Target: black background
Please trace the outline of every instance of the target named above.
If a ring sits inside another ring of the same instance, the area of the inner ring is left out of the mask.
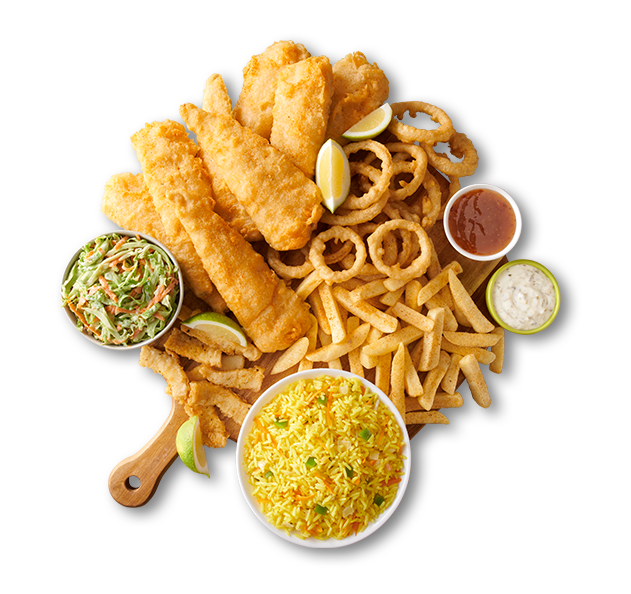
[[[475,144],[481,162],[474,176],[462,179],[463,185],[483,181],[504,187],[518,201],[523,217],[523,236],[508,258],[530,258],[542,262],[558,277],[564,304],[554,325],[537,336],[508,335],[503,375],[486,374],[493,403],[487,411],[476,406],[464,385],[465,407],[448,413],[451,426],[427,426],[413,439],[413,471],[405,499],[388,523],[373,536],[349,548],[315,551],[291,545],[273,535],[253,517],[239,491],[234,468],[235,443],[208,454],[212,480],[193,474],[177,460],[165,475],[153,499],[143,509],[124,509],[110,497],[106,483],[110,471],[119,461],[140,449],[162,424],[171,406],[161,377],[137,366],[138,352],[121,353],[100,349],[79,336],[59,309],[55,323],[55,567],[330,567],[581,567],[580,349],[579,303],[580,261],[577,257],[581,189],[581,35],[407,35],[282,33],[265,35],[55,35],[55,266],[58,279],[69,256],[88,237],[116,227],[98,211],[105,181],[115,172],[140,170],[128,137],[150,120],[179,119],[178,106],[187,101],[200,106],[206,77],[220,71],[234,103],[242,83],[241,70],[250,57],[280,38],[302,42],[313,55],[326,54],[333,62],[358,49],[385,71],[390,81],[390,102],[419,99],[442,107]]]

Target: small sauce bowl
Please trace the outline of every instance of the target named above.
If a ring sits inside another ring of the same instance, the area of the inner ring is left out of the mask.
[[[138,236],[148,242],[162,249],[168,257],[178,268],[179,293],[177,306],[166,326],[155,337],[129,345],[123,345],[109,344],[99,340],[86,330],[80,331],[83,336],[91,342],[101,347],[113,350],[124,351],[138,348],[152,343],[159,339],[171,329],[176,321],[183,304],[184,294],[184,286],[182,273],[177,261],[171,252],[159,241],[145,234],[134,231],[122,230],[116,230],[110,232],[102,233],[91,240],[84,243],[77,251],[70,260],[64,272],[61,284],[62,288],[75,263],[81,254],[85,245],[93,242],[100,237],[115,234],[123,236],[135,237]],[[70,308],[66,305],[64,308],[70,321],[76,329],[77,318]]]
[[[456,192],[447,203],[444,213],[443,220],[444,232],[449,242],[456,251],[467,258],[478,261],[489,261],[501,258],[509,252],[516,244],[519,238],[522,227],[522,221],[519,209],[516,203],[508,193],[498,187],[487,184],[474,184],[465,187]],[[462,246],[458,244],[451,231],[449,222],[450,218],[450,214],[454,205],[462,196],[476,191],[477,190],[487,190],[498,194],[506,201],[513,211],[515,219],[515,229],[512,237],[502,249],[490,254],[479,254],[473,253]]]
[[[554,320],[558,312],[560,305],[560,290],[557,282],[554,276],[546,267],[539,263],[531,260],[523,259],[508,262],[499,268],[491,277],[486,288],[486,303],[490,314],[497,323],[506,330],[516,334],[522,334],[526,335],[538,333],[548,327]],[[545,322],[536,328],[524,330],[514,328],[507,324],[498,314],[493,301],[493,288],[497,280],[501,273],[510,268],[521,264],[531,266],[539,270],[551,281],[555,295],[555,305],[550,315]]]

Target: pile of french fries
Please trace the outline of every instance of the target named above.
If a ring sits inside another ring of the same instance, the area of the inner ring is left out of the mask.
[[[348,370],[362,377],[373,380],[376,386],[389,396],[408,425],[450,422],[438,409],[463,406],[463,398],[457,390],[460,371],[468,383],[473,398],[481,407],[489,407],[491,399],[480,365],[488,365],[491,372],[502,372],[504,349],[504,330],[500,327],[495,327],[481,312],[458,277],[463,271],[457,260],[441,268],[434,253],[432,264],[423,276],[405,282],[389,278],[365,280],[356,277],[339,284],[328,284],[318,277],[317,270],[303,280],[296,290],[312,307],[312,325],[310,331],[282,354],[271,370],[272,374],[282,373],[297,365],[298,370],[312,369],[315,365]]]

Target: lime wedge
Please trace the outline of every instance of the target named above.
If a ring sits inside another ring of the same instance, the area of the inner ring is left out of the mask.
[[[199,417],[195,415],[185,422],[180,427],[176,436],[176,448],[179,455],[186,466],[197,473],[204,474],[209,477],[207,461],[202,439],[202,434],[199,422]]]
[[[383,132],[389,124],[392,118],[392,109],[390,105],[386,103],[366,116],[356,124],[343,133],[342,137],[346,139],[355,141],[371,139]]]
[[[315,176],[317,185],[321,190],[323,203],[332,214],[342,204],[348,195],[350,188],[350,171],[348,159],[343,149],[338,143],[331,139],[323,144],[318,154]]]
[[[247,338],[242,328],[234,321],[230,318],[222,314],[214,312],[206,312],[194,316],[182,322],[186,326],[199,330],[206,333],[211,337],[216,337],[226,339],[246,347],[247,345]]]

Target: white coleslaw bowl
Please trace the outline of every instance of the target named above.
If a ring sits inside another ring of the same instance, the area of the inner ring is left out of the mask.
[[[184,295],[184,284],[181,270],[177,261],[171,252],[160,242],[152,237],[142,233],[134,231],[122,230],[115,230],[99,234],[88,241],[84,242],[70,260],[64,272],[61,285],[65,282],[73,266],[79,257],[85,245],[105,235],[117,234],[132,237],[138,236],[145,240],[149,243],[161,248],[178,268],[179,295],[177,305],[167,325],[153,338],[129,345],[121,345],[107,344],[97,339],[88,332],[84,330],[80,332],[83,336],[91,342],[101,347],[113,350],[122,351],[139,348],[150,344],[158,340],[165,334],[170,331],[177,319],[183,303]],[[67,315],[76,330],[76,316],[68,306],[64,306]]]
[[[240,487],[248,505],[256,517],[269,529],[275,534],[283,539],[298,545],[311,548],[337,548],[350,545],[366,538],[383,526],[392,515],[402,500],[409,480],[411,464],[411,450],[409,436],[403,419],[391,400],[382,391],[369,381],[347,371],[324,368],[318,368],[292,374],[280,380],[265,391],[251,407],[242,425],[237,442],[236,452],[237,474]],[[252,488],[249,482],[244,466],[244,451],[245,441],[254,423],[254,418],[265,405],[272,401],[275,396],[283,391],[291,384],[302,379],[313,379],[323,375],[334,377],[342,376],[351,379],[358,379],[365,387],[378,396],[380,400],[394,415],[401,429],[404,441],[403,457],[403,467],[404,473],[398,487],[396,497],[390,506],[385,510],[362,532],[340,539],[331,538],[326,540],[320,540],[312,537],[305,539],[300,538],[283,530],[278,529],[269,522],[252,495]]]

